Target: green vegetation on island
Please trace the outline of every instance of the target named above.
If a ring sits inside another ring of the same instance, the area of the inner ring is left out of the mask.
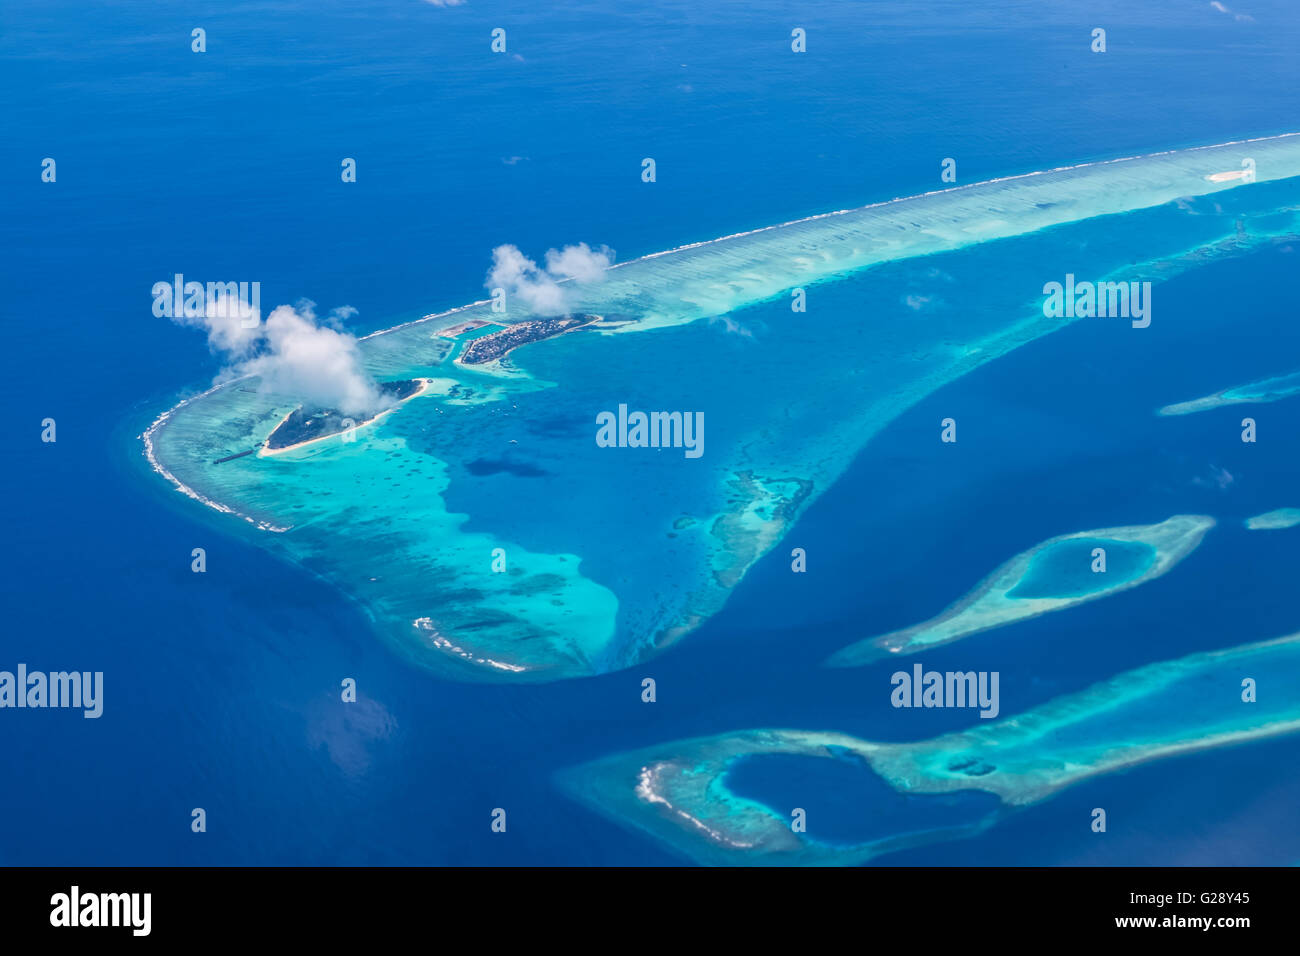
[[[419,392],[423,384],[421,378],[383,383],[378,387],[385,405],[375,413],[357,420],[332,409],[309,408],[302,405],[287,416],[266,440],[265,446],[268,450],[276,451],[334,435],[367,423],[379,414]]]
[[[471,339],[457,361],[465,365],[476,365],[498,360],[514,349],[526,344],[557,336],[600,320],[601,316],[588,314],[576,314],[562,317],[531,319],[512,324],[497,331]]]

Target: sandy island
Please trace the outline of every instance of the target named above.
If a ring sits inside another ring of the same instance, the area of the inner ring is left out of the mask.
[[[319,436],[300,442],[278,448],[270,448],[268,444],[270,437],[295,413],[299,410],[300,406],[284,416],[263,442],[257,452],[259,457],[275,456],[301,449],[339,435],[346,429]],[[427,393],[436,380],[425,378],[413,379],[421,384],[415,391],[374,415],[351,426],[352,431],[375,423],[411,399]]]
[[[1205,179],[1210,182],[1219,183],[1241,180],[1245,180],[1250,170],[1243,169],[1234,171],[1227,171],[1206,175]]]
[[[495,331],[468,341],[455,361],[458,366],[475,366],[499,361],[521,346],[559,336],[602,320],[602,315],[576,313],[559,317],[544,317],[525,320],[500,327]],[[483,322],[478,327],[494,324]]]

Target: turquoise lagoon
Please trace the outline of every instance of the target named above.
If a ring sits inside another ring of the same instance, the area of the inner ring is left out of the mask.
[[[783,729],[750,730],[672,742],[609,757],[560,773],[560,782],[576,800],[702,864],[853,864],[908,847],[972,836],[1084,779],[1175,755],[1300,731],[1300,697],[1293,692],[1300,675],[1300,634],[1281,638],[1188,656],[1137,668],[1023,712],[919,742],[876,743],[838,732]],[[853,801],[838,808],[823,797],[829,779]],[[795,808],[805,810],[806,832],[791,828]]]
[[[833,666],[859,666],[888,655],[913,653],[1016,622],[1067,608],[1142,584],[1167,573],[1196,548],[1215,521],[1209,516],[1177,515],[1159,523],[1082,532],[1055,537],[1009,559],[970,592],[940,614],[917,625],[858,641],[834,654],[828,661]]]
[[[682,638],[720,608],[752,563],[776,545],[804,508],[842,474],[865,443],[903,411],[945,383],[1066,323],[1042,314],[1042,286],[1065,275],[1152,282],[1300,235],[1300,134],[1034,173],[871,205],[684,247],[614,266],[599,284],[571,287],[571,309],[605,316],[592,327],[522,348],[490,366],[465,368],[450,361],[456,344],[438,333],[469,319],[496,319],[485,301],[369,336],[360,343],[367,370],[378,380],[429,377],[436,386],[363,430],[354,443],[331,438],[286,454],[215,461],[257,447],[297,401],[241,379],[196,395],[159,417],[144,436],[151,462],[175,487],[358,600],[388,644],[413,661],[465,679],[550,680],[625,668]],[[694,461],[671,449],[608,449],[595,446],[595,416],[622,403],[632,408],[702,410],[707,422],[705,455]],[[1255,184],[1213,182],[1208,176],[1234,168],[1252,157],[1259,174]],[[806,314],[779,307],[794,287],[808,291]],[[819,297],[859,303],[819,313]],[[505,555],[506,573],[493,572],[495,554]]]
[[[1157,549],[1146,543],[1097,537],[1085,537],[1064,542],[1054,548],[1041,551],[1034,556],[1023,578],[1007,595],[1012,598],[1081,597],[1106,590],[1118,583],[1130,583],[1145,574],[1157,560]],[[1105,571],[1092,572],[1093,554],[1099,550],[1104,552],[1108,564]]]

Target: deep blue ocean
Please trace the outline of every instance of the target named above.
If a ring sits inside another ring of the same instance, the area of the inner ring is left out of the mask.
[[[235,534],[149,471],[136,435],[180,396],[208,384],[219,367],[199,335],[152,315],[150,286],[177,273],[261,281],[264,307],[308,297],[323,310],[352,305],[358,335],[480,298],[492,247],[511,242],[535,256],[563,243],[609,244],[622,261],[688,242],[938,188],[940,160],[955,156],[961,183],[1100,159],[1293,131],[1300,119],[1300,15],[1289,0],[1252,0],[1245,21],[1200,2],[1002,2],[994,13],[964,2],[698,2],[433,5],[423,0],[168,3],[19,1],[0,9],[0,170],[4,264],[5,547],[0,558],[0,665],[104,671],[104,717],[31,710],[0,712],[0,864],[675,864],[683,860],[564,797],[551,774],[608,753],[746,727],[832,728],[876,740],[922,738],[971,724],[969,711],[891,711],[887,666],[828,671],[819,661],[848,642],[934,616],[1002,561],[1053,534],[1204,512],[1220,524],[1176,571],[1136,589],[979,636],[979,668],[1002,671],[1002,713],[1018,712],[1133,666],[1300,631],[1295,585],[1300,532],[1245,532],[1241,518],[1300,502],[1300,402],[1265,405],[1268,441],[1240,442],[1241,407],[1161,420],[1155,408],[1300,366],[1292,293],[1300,244],[1217,263],[1159,286],[1159,317],[1140,335],[1117,323],[1083,322],[1013,352],[932,395],[885,429],[701,630],[645,666],[596,678],[520,687],[453,683],[406,664],[377,639],[349,599]],[[1297,736],[1159,761],[1084,782],[971,838],[882,856],[886,864],[1287,864],[1299,861]],[[927,668],[971,667],[969,643],[929,651]],[[939,420],[960,408],[963,438],[953,449],[935,441]],[[363,700],[338,707],[341,678],[356,678]],[[1109,807],[1109,833],[1089,833],[1087,811]],[[642,671],[657,677],[658,704],[640,703]],[[789,573],[792,546],[808,550],[809,574]],[[808,30],[808,54],[789,54],[792,27]],[[509,834],[490,832],[493,807],[509,808]],[[851,816],[855,803],[830,794],[823,812]],[[509,54],[489,53],[492,28],[507,29]],[[357,159],[357,184],[340,184],[340,158]],[[1107,54],[1087,50],[1094,26],[1108,30]],[[208,574],[190,573],[193,547],[207,548]],[[658,160],[654,188],[639,181],[644,156]],[[191,808],[207,810],[207,833],[190,832]],[[190,52],[192,28],[207,30],[207,53]],[[39,441],[44,418],[57,420],[58,443]],[[41,182],[42,158],[57,159],[57,182]]]

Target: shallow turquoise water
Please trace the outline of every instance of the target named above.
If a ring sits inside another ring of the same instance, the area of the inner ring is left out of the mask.
[[[847,413],[873,379],[889,390],[905,383],[888,356],[915,323],[939,322],[944,342],[1036,304],[1043,281],[1110,268],[1247,229],[1247,241],[1273,228],[1258,209],[1296,204],[1289,187],[1267,183],[1092,226],[933,257],[818,287],[798,321],[780,299],[745,308],[742,335],[716,323],[640,335],[616,356],[577,335],[519,353],[520,364],[565,390],[609,364],[626,373],[578,404],[535,402],[526,419],[443,408],[488,433],[463,433],[472,461],[518,465],[483,476],[392,449],[393,482],[343,456],[273,492],[287,464],[229,473],[295,529],[292,542],[186,500],[141,468],[137,434],[177,397],[204,389],[220,368],[198,334],[150,316],[148,286],[178,269],[196,277],[262,280],[264,306],[307,298],[361,310],[346,326],[360,334],[479,298],[491,248],[512,241],[531,254],[577,240],[614,245],[621,261],[696,240],[937,188],[939,157],[957,156],[961,183],[1093,160],[1284,132],[1293,128],[1300,25],[1289,1],[1254,0],[1245,24],[1201,4],[845,2],[804,9],[814,53],[786,54],[791,5],[678,2],[525,7],[488,0],[444,8],[414,0],[247,0],[189,5],[17,0],[4,13],[6,244],[11,346],[3,381],[17,436],[3,481],[13,508],[4,574],[6,662],[105,669],[110,701],[100,722],[24,710],[6,752],[4,862],[39,864],[665,864],[682,860],[572,803],[550,785],[553,770],[631,747],[745,726],[830,726],[872,737],[916,739],[960,727],[965,714],[889,709],[887,672],[826,673],[819,659],[870,629],[905,625],[942,611],[943,590],[1052,535],[1191,512],[1243,518],[1295,501],[1294,403],[1269,406],[1259,446],[1241,446],[1230,412],[1156,424],[1143,410],[1288,370],[1298,345],[1288,304],[1295,260],[1284,244],[1161,285],[1150,338],[1097,320],[1037,341],[933,393],[881,431]],[[707,456],[766,430],[830,474],[857,455],[800,515],[786,542],[809,550],[809,573],[792,575],[786,546],[769,551],[699,632],[644,665],[579,681],[505,687],[443,680],[388,650],[409,643],[388,621],[425,610],[370,602],[378,574],[454,612],[496,605],[494,587],[528,611],[550,605],[528,592],[554,570],[531,565],[527,550],[572,552],[590,581],[618,591],[628,653],[635,658],[636,611],[702,567],[673,497],[727,498],[671,469],[619,450],[609,461],[537,459],[554,436],[587,435],[585,415],[633,387],[650,402],[726,401],[748,369],[761,376],[752,428],[709,419]],[[984,836],[893,856],[898,863],[1249,863],[1295,861],[1295,743],[1280,741],[1157,763],[1090,784]],[[1164,580],[927,660],[1001,670],[1008,714],[1151,659],[1292,629],[1295,551],[1287,535],[1234,534],[1224,525],[1205,549]],[[457,465],[457,426],[401,424],[401,412],[377,436],[422,439]],[[1076,807],[1123,804],[1128,824],[1100,841],[1077,826]],[[523,61],[488,56],[485,29],[500,20]],[[1080,23],[1111,23],[1112,54],[1091,56]],[[818,459],[819,438],[838,430],[865,450]],[[782,390],[812,438],[784,438]],[[340,677],[357,677],[363,700],[351,711],[337,700]],[[956,410],[962,443],[940,447],[937,422]],[[197,841],[186,814],[201,799],[214,825]],[[491,578],[491,547],[504,542],[515,573]],[[487,831],[486,810],[510,807],[509,837]],[[196,14],[209,29],[206,59],[188,51]],[[316,519],[353,507],[356,537]],[[57,447],[31,439],[46,415],[59,419]],[[359,182],[338,183],[339,157],[359,157]],[[640,676],[659,678],[660,704],[640,703]],[[637,162],[653,151],[661,180],[642,185]],[[37,160],[58,157],[58,185],[39,182]],[[435,490],[468,524],[453,528],[432,499]],[[208,548],[208,574],[189,573],[193,547]],[[827,359],[826,329],[845,345],[845,363]],[[717,363],[673,343],[702,346],[718,337]],[[407,534],[436,540],[409,556]],[[593,464],[612,482],[582,480]]]
[[[1033,193],[1020,181],[934,196],[800,226],[786,238],[774,234],[628,264],[582,294],[590,311],[641,317],[645,326],[583,330],[516,349],[504,374],[450,363],[437,330],[488,310],[485,305],[364,340],[368,368],[381,378],[445,378],[448,391],[414,399],[363,432],[354,445],[325,442],[298,455],[209,463],[252,444],[285,411],[282,400],[250,390],[224,388],[177,410],[156,434],[159,460],[186,486],[280,531],[274,543],[363,602],[391,643],[409,658],[468,679],[551,679],[616,670],[652,656],[718,612],[749,566],[774,546],[808,503],[837,480],[867,441],[907,408],[946,382],[1065,324],[1041,314],[1043,275],[1111,276],[1156,282],[1300,231],[1300,178],[1263,183],[1121,214],[1036,228],[1046,212],[1030,201],[1043,184],[1032,177]],[[1060,175],[1078,208],[1158,197],[1169,188],[1203,188],[1205,171],[1233,163],[1240,146],[1193,152]],[[699,411],[707,422],[703,458],[687,459],[680,449],[601,448],[594,441],[596,415],[622,405],[635,409]],[[846,273],[810,284],[806,314],[768,292],[801,276],[814,226],[831,241]],[[1251,146],[1278,171],[1300,161],[1300,139],[1281,139]],[[871,227],[886,221],[899,231],[911,216],[925,224],[918,239],[870,240]],[[738,260],[770,263],[764,282],[723,282]],[[723,322],[701,313],[700,296],[739,302]],[[980,188],[1005,216],[990,227],[981,218]],[[859,269],[861,259],[952,248]],[[1097,318],[1120,335],[1143,335],[1123,318]],[[492,554],[505,553],[509,571],[493,573]],[[981,236],[1027,229],[1028,234],[980,242]],[[1127,573],[1121,553],[1110,582]]]
[[[1151,567],[1157,556],[1156,549],[1144,543],[1101,538],[1082,538],[1059,542],[1034,555],[1022,579],[1006,596],[1014,598],[1076,597],[1104,590],[1139,577]],[[1104,549],[1105,571],[1093,571],[1094,549]]]
[[[1232,388],[1224,392],[1224,398],[1245,399],[1272,399],[1284,397],[1300,390],[1300,371]]]
[[[733,793],[765,804],[777,818],[790,822],[794,808],[804,809],[808,838],[832,845],[854,844],[920,832],[975,826],[999,810],[1000,800],[993,794],[974,790],[942,794],[906,794],[884,781],[863,761],[851,754],[835,758],[775,754],[745,757],[734,762],[725,773],[725,786]]]

